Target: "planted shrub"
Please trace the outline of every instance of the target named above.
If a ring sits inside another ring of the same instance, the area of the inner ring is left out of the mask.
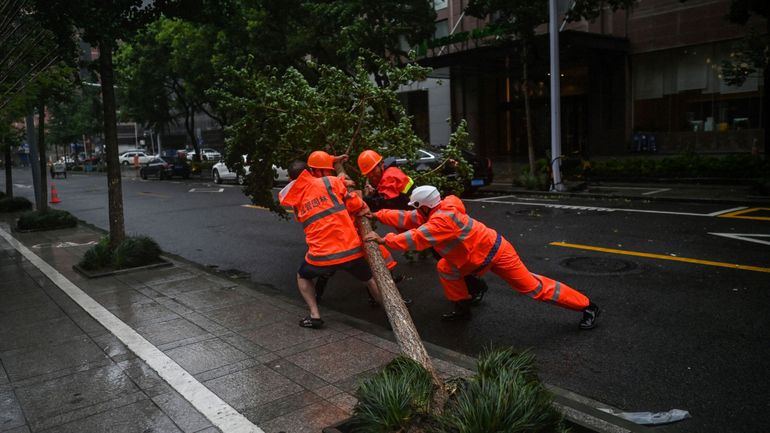
[[[446,432],[485,433],[492,432],[507,433],[566,432],[562,416],[552,405],[552,396],[545,388],[537,376],[534,364],[534,356],[528,353],[519,354],[507,349],[486,352],[480,357],[477,375],[465,381],[457,393],[450,398],[443,413],[437,417],[438,431]]]
[[[10,212],[23,211],[32,209],[32,203],[28,199],[21,197],[13,197],[9,198],[7,197],[0,200],[0,212]]]
[[[151,238],[144,236],[139,236],[135,237],[128,237],[122,242],[117,247],[113,253],[113,264],[118,269],[148,265],[159,262],[160,258],[161,250],[158,244]]]
[[[403,357],[397,357],[392,361],[379,373],[362,382],[357,391],[358,402],[354,408],[352,420],[353,432],[382,433],[401,431],[407,431],[409,426],[428,411],[433,392],[430,374],[421,366],[411,359]]]
[[[86,251],[78,266],[86,270],[93,270],[107,268],[112,265],[112,253],[109,247],[109,237],[102,237],[98,243]]]
[[[77,226],[77,219],[68,212],[61,210],[53,209],[49,209],[43,212],[35,211],[25,212],[20,216],[16,227],[21,230],[48,230],[71,227]]]
[[[149,237],[143,236],[128,237],[116,247],[114,251],[109,250],[109,237],[103,237],[98,244],[87,250],[80,262],[77,265],[84,269],[91,271],[101,269],[120,269],[143,266],[158,263],[160,259],[161,250],[157,243]]]

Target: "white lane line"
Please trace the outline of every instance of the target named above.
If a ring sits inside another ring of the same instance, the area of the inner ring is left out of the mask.
[[[740,207],[739,207],[723,210],[718,211],[708,214],[708,216],[716,216],[728,213],[742,210],[747,208],[746,206],[742,206]]]
[[[672,189],[670,188],[663,188],[659,189],[642,193],[642,195],[650,195],[655,194],[661,192],[669,191]]]
[[[593,207],[583,206],[564,205],[548,203],[519,202],[492,200],[470,199],[465,201],[487,203],[492,203],[514,205],[539,206],[543,207],[591,211],[612,212],[626,212],[641,213],[662,214],[688,216],[711,217],[715,215],[709,214],[682,212],[634,209],[612,208]]]
[[[187,191],[191,193],[195,192],[206,193],[222,193],[224,190],[224,188],[204,189],[197,188],[193,188]]]
[[[188,401],[214,425],[224,433],[264,433],[264,431],[252,423],[197,380],[174,361],[89,296],[60,273],[23,245],[7,232],[0,227],[0,235],[50,279],[88,313],[146,363],[173,388]]]
[[[770,234],[754,234],[732,233],[721,233],[709,232],[708,234],[729,238],[737,240],[752,242],[761,244],[766,245],[770,245],[770,241],[759,240],[753,238],[770,238]]]

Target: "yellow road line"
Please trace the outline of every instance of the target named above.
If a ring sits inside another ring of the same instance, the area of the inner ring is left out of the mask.
[[[674,261],[712,266],[723,267],[733,269],[770,273],[770,268],[761,267],[720,262],[705,260],[657,254],[639,252],[607,248],[561,242],[553,242],[549,245],[556,246],[617,254]]]
[[[247,205],[242,205],[242,207],[257,209],[264,210],[269,210],[268,208],[260,206],[245,204]],[[284,210],[288,213],[293,213],[293,210],[284,208]]]
[[[766,211],[770,211],[770,208],[747,208],[749,209],[744,209],[719,215],[717,217],[730,218],[736,218],[745,219],[766,221],[770,221],[770,217],[750,216],[743,215],[752,212],[765,210]]]

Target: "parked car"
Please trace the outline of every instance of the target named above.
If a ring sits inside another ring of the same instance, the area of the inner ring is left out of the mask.
[[[466,187],[469,189],[473,189],[491,184],[494,177],[491,161],[489,158],[481,157],[470,151],[462,150],[463,158],[473,167],[473,175]],[[396,158],[395,162],[397,166],[409,165],[418,171],[427,171],[438,167],[441,162],[441,151],[432,149],[418,149],[417,154],[417,159],[413,161],[408,160],[405,158]],[[455,175],[451,167],[447,167],[445,174],[450,177]]]
[[[224,160],[221,160],[212,167],[212,177],[216,183],[221,183],[224,181],[235,181],[238,185],[244,185],[246,177],[250,172],[250,165],[248,164],[246,155],[242,155],[243,164],[239,167],[228,167]],[[289,180],[287,170],[273,165],[274,177],[274,184],[287,183]]]
[[[156,176],[161,180],[174,177],[181,177],[185,179],[189,178],[191,170],[189,164],[185,160],[174,157],[153,157],[149,162],[143,165],[140,169],[140,175],[142,179],[146,179],[150,176]]]
[[[220,152],[214,149],[210,148],[203,148],[200,149],[202,157],[200,158],[203,160],[207,160],[216,161],[221,160],[222,156]],[[193,160],[196,153],[195,150],[186,151],[188,161],[189,160]]]
[[[143,151],[129,151],[125,152],[119,156],[119,162],[123,165],[133,165],[135,156],[138,156],[138,160],[139,164],[145,164],[149,162],[152,156],[148,154]]]

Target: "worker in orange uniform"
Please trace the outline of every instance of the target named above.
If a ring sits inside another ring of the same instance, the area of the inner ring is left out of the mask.
[[[363,150],[356,161],[361,172],[367,179],[364,192],[364,199],[373,213],[382,209],[391,209],[410,210],[409,197],[415,186],[414,181],[400,169],[396,166],[394,158],[384,158],[374,150]],[[464,279],[472,298],[470,303],[474,305],[480,303],[488,288],[486,282],[478,276],[472,275],[466,275]],[[434,249],[434,254],[437,260],[441,260],[441,255]],[[395,228],[404,229],[399,224]]]
[[[297,282],[299,290],[311,313],[299,322],[300,327],[319,328],[324,325],[318,308],[313,279],[323,276],[328,278],[338,270],[344,270],[366,284],[370,293],[378,302],[382,302],[381,294],[374,280],[370,269],[363,256],[363,247],[350,214],[356,214],[367,210],[366,203],[354,192],[348,192],[345,180],[336,176],[333,167],[335,158],[324,151],[314,151],[309,157],[306,165],[310,168],[306,171],[298,160],[289,167],[296,178],[279,192],[279,200],[282,205],[292,207],[296,218],[303,226],[308,250],[297,274]]]
[[[444,257],[437,263],[439,278],[447,298],[455,303],[455,310],[444,315],[443,320],[470,319],[470,296],[463,275],[481,275],[490,271],[501,277],[515,290],[536,300],[555,303],[563,307],[583,312],[579,325],[580,329],[590,329],[595,327],[600,310],[588,297],[563,283],[529,272],[510,243],[494,230],[467,215],[463,203],[458,197],[450,195],[442,200],[439,191],[434,186],[421,186],[414,189],[410,197],[410,205],[417,210],[409,212],[394,210],[382,210],[368,215],[388,225],[397,226],[401,223],[408,230],[399,234],[389,233],[383,238],[373,231],[366,234],[365,241],[373,241],[400,250],[435,248]]]

